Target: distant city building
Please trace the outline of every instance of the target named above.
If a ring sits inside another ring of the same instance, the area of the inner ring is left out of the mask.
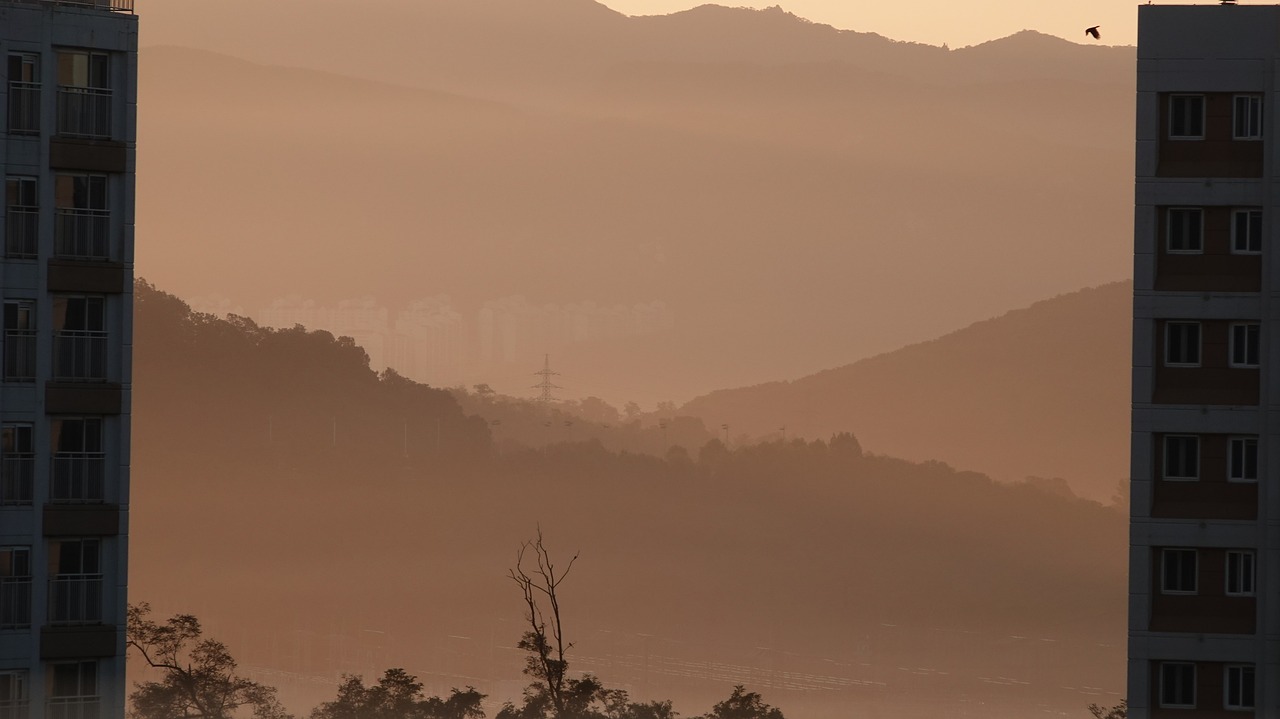
[[[130,0],[0,0],[0,73],[0,164],[4,167],[6,192],[0,236],[4,328],[0,340],[0,717],[43,719],[118,719],[124,716],[129,474],[137,53],[137,23]]]
[[[1280,425],[1272,427],[1270,409],[1280,403],[1280,383],[1270,369],[1280,369],[1280,321],[1273,317],[1272,294],[1280,284],[1280,254],[1271,251],[1280,199],[1270,184],[1277,171],[1277,69],[1280,58],[1280,6],[1171,6],[1139,6],[1135,230],[1131,521],[1128,717],[1280,717],[1280,495],[1277,490]]]

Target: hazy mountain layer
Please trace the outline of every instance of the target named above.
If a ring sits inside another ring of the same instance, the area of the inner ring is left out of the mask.
[[[668,17],[628,19],[591,2],[502,2],[350,3],[324,2],[214,3],[173,0],[149,9],[141,72],[138,255],[141,272],[189,296],[220,293],[251,310],[292,292],[324,302],[371,293],[388,306],[446,292],[466,319],[492,298],[521,294],[536,304],[665,302],[675,326],[662,337],[627,338],[554,350],[569,396],[601,395],[616,403],[686,398],[714,388],[799,376],[920,341],[1050,294],[1123,277],[1129,273],[1133,50],[1079,46],[1032,33],[953,52],[803,22],[784,13],[706,7]],[[501,372],[519,380],[441,370],[433,383],[488,381],[503,392],[525,391],[546,347],[528,347]],[[257,65],[152,43],[184,43],[329,73]]]
[[[376,673],[399,665],[424,678],[433,693],[470,683],[499,698],[519,692],[520,599],[506,574],[517,545],[541,525],[556,553],[583,553],[564,589],[576,670],[590,670],[642,697],[675,697],[685,713],[707,707],[733,683],[745,682],[797,717],[954,717],[981,703],[986,717],[1022,717],[1043,710],[1077,713],[1092,700],[1112,700],[1123,685],[1125,594],[1124,516],[1093,503],[997,484],[978,474],[865,454],[853,436],[726,449],[716,440],[691,455],[678,449],[665,459],[607,452],[596,442],[494,452],[483,421],[464,418],[448,393],[373,374],[351,343],[300,330],[277,332],[190,314],[179,301],[147,287],[138,288],[131,542],[131,599],[153,601],[159,612],[194,611],[257,677],[282,686],[304,709],[326,695],[340,672]]]
[[[824,437],[836,432],[853,431],[870,450],[917,460],[933,458],[1003,479],[1021,479],[1029,475],[1065,478],[1080,494],[1107,502],[1128,475],[1131,319],[1132,282],[1121,282],[1059,296],[929,341],[796,380],[714,392],[689,402],[680,411],[703,418],[709,427],[731,422],[734,429],[755,434],[776,433],[780,425],[801,436]]]

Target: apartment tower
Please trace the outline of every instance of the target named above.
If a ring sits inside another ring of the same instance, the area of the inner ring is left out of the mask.
[[[1273,181],[1280,164],[1276,104],[1280,79],[1280,7],[1223,5],[1140,6],[1137,85],[1129,669],[1130,717],[1280,717],[1280,484],[1280,380],[1280,295],[1280,255],[1270,247],[1279,230],[1280,186]]]
[[[128,477],[129,464],[137,38],[133,0],[0,0],[0,166],[4,170],[5,198],[0,225],[0,293],[3,304],[3,333],[0,337],[0,719],[116,719],[124,716]]]

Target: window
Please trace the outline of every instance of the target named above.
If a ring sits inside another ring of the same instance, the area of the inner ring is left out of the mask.
[[[1163,478],[1175,480],[1195,480],[1199,478],[1199,437],[1194,435],[1166,435],[1163,440],[1164,453],[1163,468]]]
[[[1243,482],[1256,482],[1258,478],[1258,437],[1232,437],[1229,442],[1229,458],[1228,477],[1230,481]]]
[[[98,418],[58,418],[51,422],[52,456],[51,501],[61,503],[95,503],[105,501],[105,459],[102,420]]]
[[[1197,551],[1193,549],[1163,549],[1161,555],[1162,562],[1161,577],[1161,592],[1168,594],[1193,594],[1197,592]]]
[[[26,671],[5,670],[0,672],[0,719],[28,719],[28,676]]]
[[[38,134],[40,129],[40,99],[39,56],[34,54],[9,54],[8,59],[8,131],[13,134]]]
[[[6,300],[4,304],[3,365],[3,380],[11,382],[29,382],[35,380],[36,336],[34,309],[34,302],[30,300]]]
[[[33,427],[29,424],[5,424],[0,427],[0,506],[9,505],[30,505],[33,500],[34,469],[35,461],[33,438]]]
[[[1250,550],[1233,550],[1226,553],[1226,594],[1238,596],[1252,596],[1255,592],[1255,553]]]
[[[1162,662],[1160,666],[1160,682],[1159,703],[1161,707],[1190,708],[1195,708],[1195,665],[1191,663],[1177,662]]]
[[[105,298],[96,296],[55,296],[53,305],[54,339],[54,377],[59,380],[82,381],[106,380],[107,373],[106,362],[107,336],[105,329]]]
[[[86,719],[99,716],[99,701],[97,683],[97,663],[93,661],[80,662],[54,663],[49,666],[48,677],[48,688],[49,706],[46,715],[58,719]]]
[[[1170,321],[1165,324],[1166,337],[1165,350],[1165,365],[1170,366],[1200,366],[1200,322]]]
[[[1230,367],[1250,368],[1259,366],[1260,344],[1260,323],[1233,323],[1231,327],[1230,342]]]
[[[1261,95],[1236,95],[1233,99],[1233,139],[1240,140],[1259,140],[1262,136],[1262,122],[1263,112]]]
[[[1205,99],[1203,95],[1171,95],[1169,109],[1169,137],[1173,139],[1203,139]]]
[[[1262,249],[1262,211],[1258,209],[1235,209],[1232,213],[1232,252],[1236,254],[1253,254],[1260,253]]]
[[[1227,665],[1225,669],[1224,707],[1228,709],[1249,710],[1255,709],[1255,669],[1253,665]]]
[[[6,256],[12,258],[35,258],[38,253],[38,204],[37,179],[33,177],[9,176],[6,180],[6,199],[5,206],[6,222],[4,251]]]
[[[112,93],[110,86],[110,69],[109,56],[104,53],[66,50],[58,52],[57,59],[58,89],[58,133],[66,135],[96,138],[111,138]]]
[[[109,236],[108,179],[106,175],[80,174],[58,174],[55,178],[55,207],[57,222],[55,228],[55,254],[63,258],[109,260]]]
[[[100,565],[100,548],[98,539],[68,539],[51,541],[48,554],[49,596],[49,622],[53,624],[77,624],[100,623],[102,619],[102,577]]]
[[[1170,208],[1167,213],[1167,251],[1171,253],[1201,253],[1203,249],[1203,211],[1199,208]]]
[[[30,547],[0,547],[0,629],[24,628],[30,626],[31,618],[31,593],[32,581]]]

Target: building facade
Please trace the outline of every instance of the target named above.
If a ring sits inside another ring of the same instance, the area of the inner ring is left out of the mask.
[[[1139,6],[1135,230],[1129,669],[1130,717],[1280,717],[1280,487],[1267,477],[1280,477],[1280,424],[1271,426],[1271,410],[1280,406],[1280,386],[1269,369],[1280,366],[1280,302],[1270,302],[1280,285],[1280,254],[1271,250],[1280,200],[1273,178],[1277,166],[1276,100],[1280,66],[1280,6]]]
[[[130,0],[0,0],[0,167],[4,169],[5,201],[0,211],[0,299],[3,303],[3,332],[0,336],[0,719],[110,719],[124,716],[128,477],[129,464],[137,50],[137,23]]]

